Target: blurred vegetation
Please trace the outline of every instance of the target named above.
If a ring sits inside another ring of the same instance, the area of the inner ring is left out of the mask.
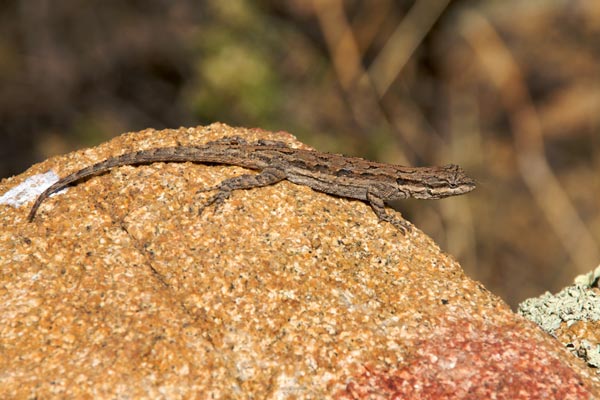
[[[403,0],[179,1],[153,0],[124,2],[23,0],[0,2],[0,177],[13,175],[50,156],[99,143],[123,132],[143,129],[188,126],[221,121],[232,125],[289,131],[320,150],[340,152],[398,164],[418,165],[459,163],[480,181],[478,189],[467,196],[436,202],[400,202],[397,208],[459,260],[470,275],[512,304],[547,290],[556,291],[578,275],[599,265],[600,217],[600,2],[594,0],[527,2],[512,0],[483,1]]]

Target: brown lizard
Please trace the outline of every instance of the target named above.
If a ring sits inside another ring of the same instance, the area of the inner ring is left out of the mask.
[[[360,158],[300,149],[291,148],[285,142],[262,140],[250,143],[236,136],[228,137],[199,146],[184,146],[159,148],[128,153],[111,158],[80,170],[62,178],[39,195],[28,216],[29,222],[33,220],[40,205],[50,195],[89,176],[101,174],[117,166],[144,164],[156,162],[189,162],[234,165],[259,171],[259,174],[246,174],[225,180],[213,187],[205,188],[200,191],[219,190],[200,208],[199,212],[213,203],[218,206],[236,190],[256,188],[271,185],[286,179],[293,183],[306,186],[324,193],[368,202],[379,219],[391,223],[404,233],[410,226],[405,222],[386,213],[384,201],[403,199],[411,197],[419,199],[437,199],[469,192],[475,188],[475,183],[458,165],[448,165],[440,167],[410,167],[374,162]]]

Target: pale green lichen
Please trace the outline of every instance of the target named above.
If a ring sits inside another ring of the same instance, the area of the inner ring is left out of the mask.
[[[578,285],[574,285],[566,288],[554,295],[548,292],[537,298],[533,298],[526,300],[519,305],[518,312],[526,318],[534,322],[547,332],[553,335],[563,321],[569,326],[578,321],[596,321],[600,320],[600,297],[597,293],[586,286]]]
[[[569,286],[553,296],[549,291],[539,297],[526,300],[519,305],[518,313],[537,324],[544,330],[553,336],[563,322],[569,326],[578,321],[600,321],[600,295],[586,284]],[[578,343],[570,343],[566,345],[574,354],[583,359],[591,366],[600,368],[600,344],[579,337]]]
[[[589,365],[596,368],[600,367],[600,343],[593,343],[585,339],[582,339],[577,347],[573,344],[567,346],[573,354],[582,359]]]
[[[580,275],[575,278],[574,283],[576,285],[582,285],[590,287],[596,285],[597,282],[600,277],[600,264],[597,268],[592,271],[588,273]]]

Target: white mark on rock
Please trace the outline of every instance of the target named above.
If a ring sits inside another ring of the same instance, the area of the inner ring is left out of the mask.
[[[14,187],[0,196],[0,204],[5,204],[17,207],[34,200],[44,191],[53,184],[57,182],[60,178],[54,171],[51,170],[43,174],[34,175],[28,178],[18,186]]]

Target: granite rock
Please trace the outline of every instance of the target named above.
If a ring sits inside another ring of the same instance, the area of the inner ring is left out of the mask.
[[[330,196],[285,181],[269,187],[234,193],[217,212],[208,208],[199,216],[198,207],[210,194],[198,190],[247,171],[238,167],[184,163],[162,163],[122,167],[89,179],[46,200],[32,224],[25,220],[37,189],[32,180],[51,170],[60,177],[111,156],[153,147],[204,143],[227,135],[282,140],[303,148],[291,135],[215,124],[205,127],[127,133],[99,146],[52,158],[0,183],[0,192],[12,200],[0,206],[0,398],[339,398],[500,399],[595,398],[600,393],[598,383],[586,366],[535,325],[512,312],[505,303],[465,275],[459,264],[416,228],[405,237],[389,223],[381,223],[366,203]]]

